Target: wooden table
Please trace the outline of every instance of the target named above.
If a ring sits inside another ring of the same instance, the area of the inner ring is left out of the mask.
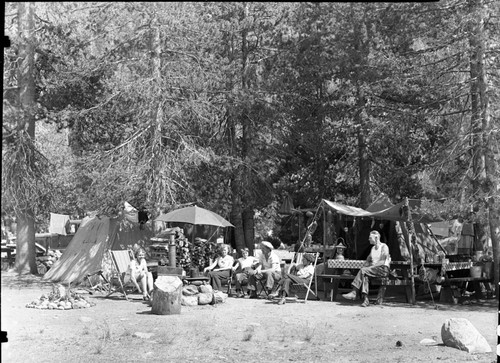
[[[459,275],[464,275],[464,271],[470,271],[470,268],[474,266],[473,261],[468,261],[464,262],[432,263],[427,263],[422,266],[432,268],[440,271],[441,275],[445,278],[441,284],[440,301],[442,303],[449,303],[456,304],[461,294],[459,290],[462,285],[470,282],[474,285],[475,295],[478,299],[483,297],[480,288],[480,283],[488,282],[492,282],[492,277],[471,277],[469,273],[466,274],[469,276],[455,276],[454,272],[460,271]]]
[[[351,288],[345,289],[339,288],[339,283],[342,281],[353,281],[359,269],[363,267],[366,262],[365,260],[343,260],[329,259],[326,265],[327,269],[333,269],[334,273],[320,274],[317,277],[322,279],[325,284],[324,293],[324,297],[326,300],[328,291],[326,284],[331,284],[331,293],[330,300],[334,301],[339,291],[347,290],[351,292]],[[371,279],[371,282],[376,285],[380,285],[378,299],[382,303],[385,292],[387,286],[406,286],[406,296],[407,302],[415,303],[415,295],[413,291],[411,279],[410,262],[404,261],[392,261],[390,268],[392,270],[399,270],[401,275],[385,278]],[[340,274],[337,270],[344,270]],[[345,270],[349,270],[350,274],[347,274]]]
[[[15,262],[15,261],[12,256],[13,248],[12,248],[8,246],[1,246],[1,252],[7,254],[7,260],[8,266],[9,268],[13,266]]]

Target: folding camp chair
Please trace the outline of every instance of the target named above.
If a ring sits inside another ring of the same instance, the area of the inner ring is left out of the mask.
[[[85,278],[88,282],[89,288],[87,288],[87,290],[91,295],[95,292],[105,292],[110,291],[110,281],[104,276],[103,271],[103,270],[99,270],[97,271],[86,275]]]
[[[260,287],[260,291],[258,288],[257,293],[258,297],[259,296],[262,294],[263,291],[265,293],[266,297],[268,297],[275,292],[278,285],[279,280],[275,280],[272,288],[270,292],[267,291],[266,284],[266,280],[262,279],[263,280],[258,280],[258,284]]]
[[[117,292],[121,292],[125,297],[127,301],[129,300],[127,294],[126,289],[130,287],[134,290],[128,293],[131,293],[138,289],[136,287],[132,281],[125,282],[124,278],[126,273],[133,258],[133,251],[129,250],[110,250],[109,252],[111,256],[112,264],[113,266],[110,279],[110,288],[109,293],[105,296],[108,297]],[[119,286],[113,286],[114,279],[118,281]]]
[[[316,293],[312,291],[311,287],[314,280],[315,286],[316,287],[317,286],[316,275],[316,267],[319,256],[319,252],[316,252],[313,266],[314,268],[314,273],[312,277],[310,278],[308,283],[294,283],[290,285],[291,290],[297,292],[305,290],[306,294],[304,299],[304,303],[306,303],[309,295],[310,293],[313,294],[316,298],[318,301],[317,290]],[[302,261],[302,256],[297,256],[297,261]]]
[[[221,277],[222,283],[227,285],[227,294],[228,296],[232,296],[232,288],[233,280],[235,275],[232,269],[230,269],[229,272],[230,272],[228,277],[222,278]]]

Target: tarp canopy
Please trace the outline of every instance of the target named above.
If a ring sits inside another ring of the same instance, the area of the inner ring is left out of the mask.
[[[353,258],[365,259],[371,248],[368,237],[371,230],[378,230],[381,235],[382,241],[388,244],[393,260],[404,260],[409,258],[409,243],[408,228],[406,224],[409,220],[408,215],[408,208],[405,202],[393,205],[386,195],[382,194],[366,209],[349,206],[323,199],[321,203],[336,212],[339,216],[336,233],[355,248],[351,252]],[[428,230],[424,223],[435,220],[419,212],[421,204],[420,200],[409,199],[408,204],[411,214],[411,219],[414,223],[417,240],[423,258],[426,254],[433,255],[439,251],[439,246]],[[349,216],[350,222],[341,216]]]
[[[377,219],[396,221],[409,221],[408,215],[408,207],[410,212],[412,221],[418,223],[428,223],[444,220],[441,218],[431,218],[430,216],[420,213],[421,200],[413,199],[408,199],[408,206],[407,207],[404,201],[394,205],[390,206],[388,198],[385,200],[380,200],[375,202],[365,210],[361,208],[344,205],[336,202],[332,202],[325,199],[322,200],[323,203],[338,213],[354,217],[369,217]],[[387,207],[384,209],[380,210],[379,207]]]

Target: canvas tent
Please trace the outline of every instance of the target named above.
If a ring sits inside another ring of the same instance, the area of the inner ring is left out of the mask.
[[[78,230],[68,246],[59,260],[55,262],[48,272],[44,275],[43,279],[54,282],[75,283],[83,281],[86,275],[94,273],[102,268],[108,258],[108,250],[121,250],[130,248],[136,244],[142,245],[147,242],[153,235],[153,231],[149,222],[142,230],[139,223],[134,223],[123,215],[115,218],[102,216],[88,217],[84,218]]]
[[[415,258],[424,260],[426,255],[433,256],[441,250],[439,245],[425,224],[436,220],[424,214],[419,213],[421,201],[412,199],[393,205],[386,195],[382,195],[366,209],[349,206],[323,199],[320,206],[335,212],[335,235],[342,237],[349,246],[348,257],[354,259],[365,259],[369,253],[370,247],[368,237],[371,230],[378,230],[381,234],[382,241],[388,245],[392,260],[410,260],[410,236],[407,222],[412,221],[417,244],[413,253]]]

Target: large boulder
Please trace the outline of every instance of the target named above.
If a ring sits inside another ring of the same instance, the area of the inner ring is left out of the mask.
[[[154,284],[153,298],[152,303],[152,314],[164,315],[181,314],[181,308],[182,288],[183,284],[180,278],[176,276],[165,276],[158,276]]]
[[[446,320],[441,329],[441,335],[443,343],[447,346],[452,347],[472,353],[488,353],[492,351],[491,348],[485,339],[472,324],[470,321],[464,318],[452,318]]]

